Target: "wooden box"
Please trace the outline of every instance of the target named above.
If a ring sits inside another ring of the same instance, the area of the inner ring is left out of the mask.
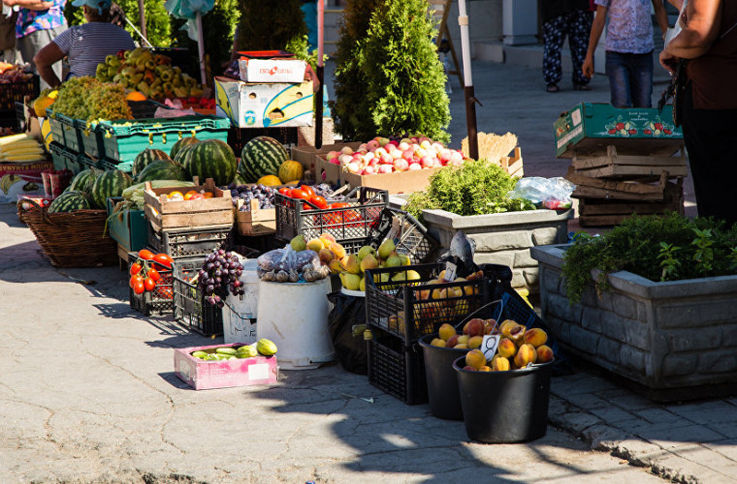
[[[625,181],[596,178],[578,174],[573,168],[569,166],[569,170],[565,178],[577,186],[571,196],[575,198],[616,200],[651,201],[663,201],[665,194],[665,189],[669,174],[663,171],[657,183],[649,183],[637,181]]]
[[[350,143],[327,144],[318,149],[313,146],[297,146],[292,148],[291,153],[292,159],[299,162],[303,165],[305,172],[309,171],[313,176],[317,183],[327,182],[337,184],[339,181],[339,169],[338,165],[329,165],[337,167],[337,176],[332,172],[330,178],[334,178],[334,181],[326,180],[322,179],[318,174],[316,164],[318,159],[325,158],[328,153],[332,151],[339,151],[346,146],[355,151],[362,144],[359,142],[348,142]]]
[[[634,214],[642,215],[667,213],[673,211],[683,214],[683,197],[682,178],[675,183],[667,181],[664,192],[664,198],[660,201],[608,200],[586,198],[579,200],[579,222],[582,227],[597,226],[610,226],[618,224]]]
[[[196,390],[252,385],[264,385],[276,383],[278,375],[277,356],[268,357],[258,356],[250,358],[215,361],[207,361],[193,357],[191,353],[198,350],[206,351],[215,348],[227,346],[235,347],[242,346],[241,342],[236,344],[203,346],[175,349],[174,354],[174,370],[178,377]]]
[[[155,231],[186,228],[207,227],[224,227],[233,225],[233,209],[231,196],[229,190],[221,190],[215,186],[213,179],[208,178],[203,185],[197,185],[190,187],[151,188],[148,183],[144,192],[145,208],[145,213]],[[174,191],[186,192],[190,190],[198,191],[203,190],[213,193],[213,198],[192,200],[174,201],[168,199],[167,195]]]
[[[240,235],[249,236],[259,236],[272,234],[276,232],[276,208],[266,209],[259,209],[259,200],[250,200],[251,211],[241,211],[240,209],[246,201],[240,199],[237,206],[236,217],[237,228]]]
[[[574,154],[571,165],[577,174],[598,178],[646,178],[650,177],[659,178],[664,171],[670,177],[684,177],[688,175],[688,169],[685,157],[682,151],[680,156],[632,155],[619,155],[615,146],[609,144],[605,154],[581,157]]]

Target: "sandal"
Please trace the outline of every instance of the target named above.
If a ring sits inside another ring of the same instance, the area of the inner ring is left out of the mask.
[[[593,89],[587,84],[574,84],[573,87],[574,90],[579,91],[590,91]]]
[[[549,93],[555,93],[560,91],[559,87],[555,84],[549,84],[548,86],[547,84],[546,91]]]

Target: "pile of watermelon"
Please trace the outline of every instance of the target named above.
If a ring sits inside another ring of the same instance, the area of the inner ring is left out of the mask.
[[[76,210],[91,209],[105,209],[107,198],[120,196],[124,190],[133,184],[133,179],[126,173],[117,169],[104,171],[93,168],[89,168],[82,171],[76,175],[63,193],[52,202],[48,209],[49,213],[71,212]]]

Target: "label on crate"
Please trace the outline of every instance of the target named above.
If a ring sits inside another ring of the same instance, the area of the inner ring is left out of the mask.
[[[485,335],[483,338],[482,343],[479,349],[483,352],[488,362],[493,358],[496,353],[497,347],[499,343],[500,339],[500,335]]]
[[[454,263],[450,262],[446,262],[444,280],[449,282],[453,282],[456,278],[457,277],[456,275],[457,267]]]
[[[258,364],[251,364],[248,368],[248,376],[250,380],[265,380],[269,378],[269,365],[264,363],[260,363]]]

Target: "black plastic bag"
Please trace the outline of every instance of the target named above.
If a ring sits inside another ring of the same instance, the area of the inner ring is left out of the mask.
[[[337,291],[326,296],[334,306],[329,315],[328,324],[337,359],[345,370],[353,373],[367,375],[367,346],[363,336],[363,331],[366,327],[365,322],[365,297],[348,296]]]

